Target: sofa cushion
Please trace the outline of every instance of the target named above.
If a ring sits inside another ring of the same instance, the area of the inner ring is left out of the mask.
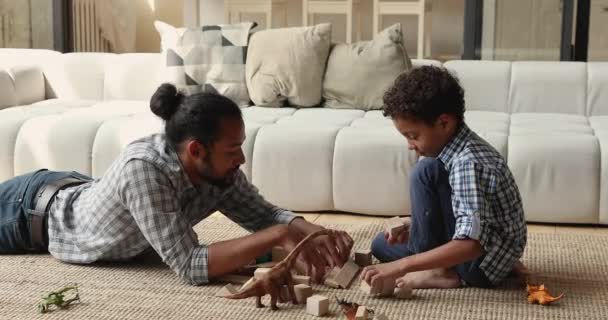
[[[247,85],[252,101],[259,106],[279,107],[285,104],[302,107],[310,107],[320,105],[322,97],[322,83],[330,46],[331,24],[321,24],[316,26],[265,30],[254,33],[251,39],[247,57],[246,75]]]
[[[15,87],[12,78],[7,70],[0,69],[0,110],[9,107],[16,105],[17,101],[17,96]]]
[[[243,117],[246,122],[251,122],[263,124],[269,124],[276,123],[279,119],[290,116],[297,110],[294,108],[273,108],[253,106],[253,107],[246,108],[242,109]]]
[[[276,123],[285,124],[315,126],[324,125],[345,127],[350,125],[354,120],[364,116],[364,111],[360,110],[347,109],[340,110],[321,108],[312,108],[308,109],[298,109],[292,116],[279,119]]]
[[[250,31],[256,23],[243,23],[231,25],[212,25],[193,28],[179,29],[157,20],[154,24],[161,37],[162,51],[162,82],[171,82],[188,94],[199,92],[217,92],[226,96],[239,105],[247,105],[250,101],[245,79],[245,65]]]
[[[555,62],[535,61],[533,62],[513,62],[509,97],[511,113],[561,113],[585,115],[587,102],[586,98],[587,90],[587,69],[585,63],[579,62]]]
[[[342,128],[337,135],[334,148],[333,167],[333,193],[335,209],[348,212],[355,212],[373,215],[401,215],[410,213],[409,188],[409,172],[418,159],[414,151],[408,150],[406,139],[400,135],[394,127],[390,126],[367,127],[363,126]],[[385,120],[383,119],[362,118],[373,120]]]
[[[587,110],[587,114],[591,116],[602,115],[608,115],[608,62],[593,62],[591,63],[587,63],[588,83]]]
[[[13,79],[16,95],[18,105],[25,105],[34,103],[40,101],[45,100],[46,93],[45,92],[45,82],[43,73],[39,66],[25,65],[17,65],[10,68],[9,71]]]
[[[597,138],[591,135],[579,134],[556,135],[552,133],[538,134],[515,135],[509,136],[508,164],[513,174],[521,194],[527,221],[559,223],[598,223],[600,175],[600,150]]]
[[[366,110],[382,108],[384,92],[391,86],[400,74],[411,69],[411,62],[408,56],[403,43],[403,37],[400,24],[396,24],[380,32],[373,40],[350,44],[342,43],[334,45],[331,50],[323,83],[323,95],[325,107],[336,108],[352,108]]]
[[[1,110],[0,111],[0,182],[15,176],[14,164],[19,161],[24,161],[15,159],[15,149],[17,138],[22,132],[23,125],[30,119],[47,115],[60,114],[76,108],[81,108],[90,106],[95,103],[91,101],[78,101],[80,100],[68,101],[55,99],[51,99],[24,106],[16,106]],[[46,148],[46,145],[39,145],[40,148]]]
[[[50,64],[44,67],[44,74],[47,80],[47,98],[57,98],[69,100],[103,100],[104,96],[104,86],[106,63],[107,60],[115,56],[115,54],[107,53],[68,53],[57,58],[55,64]]]
[[[150,53],[134,53],[132,54],[122,54],[113,56],[106,59],[106,63],[104,77],[104,100],[142,100],[149,101],[151,97],[159,86],[159,71],[160,67],[158,54]]]
[[[547,113],[521,113],[511,115],[510,135],[529,135],[531,136],[543,134],[560,135],[564,134],[569,135],[576,134],[593,135],[593,128],[591,127],[587,117],[579,115]]]
[[[496,111],[499,112],[509,112],[508,105],[508,96],[511,77],[511,63],[503,61],[477,61],[458,60],[445,62],[445,67],[456,75],[465,92],[466,110]]]

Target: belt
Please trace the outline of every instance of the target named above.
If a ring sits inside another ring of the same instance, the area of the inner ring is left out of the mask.
[[[34,209],[31,213],[31,225],[30,234],[32,246],[36,248],[42,248],[46,249],[47,245],[45,239],[45,232],[44,228],[49,208],[53,201],[55,196],[59,191],[68,187],[81,184],[87,182],[80,179],[69,177],[53,181],[42,186],[37,192],[33,200],[33,205]]]

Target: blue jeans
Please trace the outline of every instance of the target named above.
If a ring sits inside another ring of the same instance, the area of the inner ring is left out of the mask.
[[[31,212],[34,206],[33,199],[40,187],[51,182],[68,177],[78,178],[84,180],[90,180],[92,179],[76,172],[59,172],[43,169],[34,172],[15,177],[0,184],[0,254],[38,253],[46,251],[32,245],[30,236],[31,222]]]
[[[424,158],[415,165],[411,173],[410,180],[411,213],[412,223],[408,242],[403,244],[390,245],[386,242],[383,232],[377,235],[373,241],[371,247],[372,254],[382,262],[388,262],[433,249],[450,241],[454,235],[455,223],[451,200],[452,191],[449,182],[449,175],[441,161],[434,158]],[[494,287],[479,266],[483,257],[458,265],[452,268],[467,285],[478,287]]]

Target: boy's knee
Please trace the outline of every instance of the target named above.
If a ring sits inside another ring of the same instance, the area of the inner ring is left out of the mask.
[[[410,180],[412,184],[420,183],[427,184],[433,183],[437,182],[442,173],[446,171],[443,165],[440,160],[433,158],[425,158],[418,161],[412,169],[410,176]]]

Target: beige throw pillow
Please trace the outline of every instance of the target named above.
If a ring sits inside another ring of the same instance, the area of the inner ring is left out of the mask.
[[[391,86],[398,75],[411,69],[411,63],[404,46],[402,33],[400,24],[395,24],[379,33],[373,40],[349,44],[344,43],[335,45],[331,51],[323,84],[323,96],[326,107],[335,108],[352,108],[366,110],[381,109],[383,104],[382,98],[386,90]]]
[[[308,107],[317,106],[321,103],[322,95],[322,81],[330,48],[331,24],[322,24],[314,26],[265,30],[254,33],[250,40],[246,65],[246,80],[251,100],[258,106],[280,107],[286,104],[299,107]]]

